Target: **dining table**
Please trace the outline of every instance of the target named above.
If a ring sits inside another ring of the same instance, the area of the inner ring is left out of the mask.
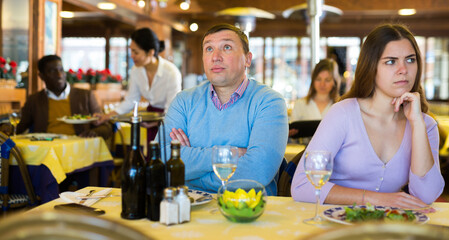
[[[131,144],[131,124],[127,122],[117,122],[119,123],[115,126],[119,129],[115,132],[114,142],[115,140],[114,144],[116,145],[116,149],[119,150],[121,146],[125,145],[126,146],[130,146]],[[142,151],[145,156],[147,153],[147,129],[143,127],[140,127],[140,146],[142,147]],[[119,153],[117,154],[123,156],[123,153]]]
[[[200,205],[192,206],[190,222],[174,225],[167,226],[158,222],[148,220],[147,218],[136,220],[128,220],[120,218],[121,206],[121,190],[118,188],[113,188],[109,195],[90,206],[104,210],[105,214],[97,217],[127,226],[140,232],[152,239],[255,239],[259,240],[266,239],[307,239],[311,236],[324,232],[344,227],[345,225],[327,220],[323,226],[308,225],[302,221],[315,215],[315,203],[296,202],[290,197],[267,196],[267,201],[266,208],[263,214],[253,222],[243,223],[232,222],[226,219],[217,209],[218,205],[215,199]],[[434,226],[436,225],[445,227],[449,227],[449,203],[443,202],[436,202],[431,205],[436,211],[432,213],[427,213],[428,221],[421,224]],[[61,197],[52,201],[34,208],[26,212],[22,213],[25,218],[28,215],[56,211],[53,206],[67,203]],[[100,191],[104,189],[99,187],[87,187],[78,191],[79,193],[86,194],[92,190],[96,191]],[[319,213],[339,206],[336,205],[325,205],[319,205]]]
[[[306,146],[305,144],[293,143],[288,143],[286,147],[286,148],[284,155],[284,159],[285,158],[287,162],[291,161],[294,157],[306,148]]]
[[[449,133],[449,116],[441,115],[436,115],[436,117],[435,117],[438,123],[438,126],[442,128],[446,133]],[[448,137],[445,139],[443,147],[441,147],[440,152],[439,151],[440,156],[447,157],[449,156],[449,134]]]
[[[59,197],[59,184],[66,179],[68,175],[75,173],[94,169],[98,170],[96,182],[99,186],[106,186],[108,177],[114,166],[112,159],[113,159],[104,139],[100,137],[88,138],[55,134],[28,134],[24,135],[11,136],[12,141],[14,141],[27,165],[31,180],[36,193],[41,199],[41,204]],[[20,171],[14,158],[11,162],[10,179],[15,180],[10,182],[11,188],[14,193],[19,193],[26,194],[25,188],[23,182],[20,177]]]

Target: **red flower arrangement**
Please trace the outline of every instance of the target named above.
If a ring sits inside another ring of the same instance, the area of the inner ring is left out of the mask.
[[[4,59],[6,58],[0,57],[0,78],[7,79],[16,79],[17,69],[17,63],[8,59],[9,60]]]
[[[120,75],[112,75],[109,69],[101,70],[102,71],[96,70],[96,71],[90,68],[88,70],[84,72],[82,69],[78,69],[76,72],[71,69],[68,70],[66,74],[66,78],[68,82],[72,84],[75,83],[83,83],[87,82],[92,84],[101,83],[119,83],[123,80],[122,79]]]
[[[109,69],[106,69],[101,71],[96,71],[97,77],[97,83],[119,83],[123,80],[122,79],[120,75],[112,75]]]

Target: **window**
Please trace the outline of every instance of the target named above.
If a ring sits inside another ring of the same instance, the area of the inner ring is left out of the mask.
[[[75,71],[80,68],[84,70],[91,68],[95,70],[101,70],[105,69],[105,48],[106,42],[105,38],[62,38],[62,52],[61,56],[64,68],[66,71],[70,69]]]
[[[425,47],[420,46],[423,55],[423,62],[425,62],[424,71],[424,86],[426,94],[426,99],[445,100],[449,99],[449,38],[437,37],[430,37],[426,39],[426,43],[422,43]],[[418,42],[423,42],[425,40],[421,39],[422,40]],[[427,52],[423,52],[423,48]]]
[[[303,97],[307,95],[311,79],[311,73],[310,60],[311,56],[310,47],[310,39],[307,37],[297,38],[299,37],[292,37],[264,38],[256,37],[250,39],[250,50],[253,54],[252,64],[249,72],[250,76],[261,82],[271,87],[283,95],[287,101]],[[354,72],[360,48],[360,39],[356,37],[335,37],[331,38],[321,38],[320,41],[321,52],[320,59],[327,57],[331,57],[331,52],[326,51],[331,49],[336,51],[335,58],[339,58],[340,72],[342,76],[344,73],[350,84]]]

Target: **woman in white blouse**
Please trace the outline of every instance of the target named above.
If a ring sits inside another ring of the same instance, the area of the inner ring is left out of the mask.
[[[135,65],[132,69],[130,75],[127,95],[115,110],[105,115],[101,116],[99,122],[103,122],[108,120],[113,116],[130,112],[133,108],[135,101],[139,102],[142,97],[149,101],[148,111],[157,112],[163,112],[167,109],[177,93],[181,91],[181,83],[182,79],[181,74],[177,67],[172,63],[157,55],[165,49],[164,42],[159,40],[155,33],[150,28],[142,28],[133,32],[131,36],[132,40],[130,45],[131,55]],[[156,123],[144,124],[143,125],[149,129],[147,137],[149,141],[153,140],[157,132]]]
[[[336,101],[338,97],[339,77],[337,65],[335,61],[331,59],[322,59],[315,67],[312,73],[312,79],[307,96],[296,101],[290,118],[291,122],[303,120],[321,120],[334,102]],[[289,132],[289,137],[297,134],[298,129],[291,129]]]

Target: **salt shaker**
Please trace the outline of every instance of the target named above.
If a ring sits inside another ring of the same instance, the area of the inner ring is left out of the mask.
[[[179,208],[178,204],[174,199],[174,198],[176,194],[176,188],[170,187],[164,189],[164,199],[161,201],[160,206],[160,223],[167,225],[171,225],[176,224],[178,223],[179,215]]]
[[[178,189],[178,193],[175,199],[179,206],[179,219],[178,223],[190,222],[191,205],[190,200],[188,196],[188,187],[186,186],[180,186],[176,189]]]

